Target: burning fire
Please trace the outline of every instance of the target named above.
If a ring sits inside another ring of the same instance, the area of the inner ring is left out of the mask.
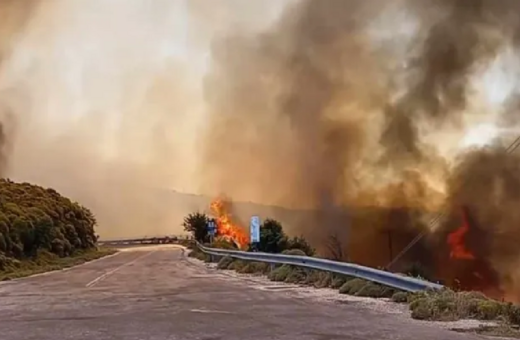
[[[243,228],[239,226],[233,222],[226,203],[223,199],[215,199],[210,205],[211,212],[215,215],[217,227],[217,235],[224,237],[231,240],[236,243],[238,247],[242,249],[248,245],[249,241],[248,235]]]
[[[450,250],[450,257],[453,261],[455,270],[453,273],[460,289],[481,291],[487,295],[498,299],[505,297],[500,286],[497,274],[489,264],[486,259],[481,253],[483,249],[476,249],[476,252],[471,251],[467,239],[470,232],[475,233],[480,233],[479,229],[474,225],[474,221],[470,217],[470,213],[464,206],[462,209],[462,223],[460,227],[448,235],[447,240]]]
[[[447,242],[451,249],[450,253],[450,257],[455,259],[464,260],[472,260],[476,257],[466,248],[465,241],[465,236],[469,230],[469,226],[468,217],[465,209],[462,209],[462,225],[456,230],[448,235]]]

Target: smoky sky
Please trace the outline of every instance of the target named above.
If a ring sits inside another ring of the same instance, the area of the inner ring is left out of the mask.
[[[500,148],[472,151],[451,159],[441,152],[442,134],[448,131],[462,137],[470,121],[494,114],[474,107],[479,98],[474,82],[506,51],[517,53],[519,5],[512,1],[380,1],[308,0],[297,2],[288,7],[277,22],[265,30],[253,33],[234,31],[213,41],[211,67],[205,82],[206,101],[209,108],[209,126],[204,137],[204,177],[206,186],[216,188],[238,199],[244,198],[295,207],[307,207],[327,212],[338,206],[419,207],[433,212],[451,205],[468,204],[450,199],[453,186],[476,169],[482,170],[481,196],[466,195],[464,200],[485,201],[483,192],[507,178],[511,188],[501,193],[500,200],[514,199],[512,195],[516,190],[518,173],[515,169],[516,156],[502,154]],[[321,213],[319,220],[305,221],[294,227],[316,236],[344,231],[348,221],[343,217],[325,219]],[[485,220],[486,228],[497,229],[506,228],[498,221],[507,219],[507,225],[514,225],[515,217],[498,204],[478,207],[498,219],[496,223]],[[499,110],[499,121],[507,120],[509,126],[517,126],[518,118],[514,114],[516,99],[514,91]],[[404,23],[408,24],[409,30],[397,29]],[[479,162],[493,162],[482,168]],[[470,184],[467,190],[478,190]],[[489,242],[501,242],[499,237]]]

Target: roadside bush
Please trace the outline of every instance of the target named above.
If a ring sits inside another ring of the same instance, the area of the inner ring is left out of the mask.
[[[346,276],[344,275],[334,274],[333,273],[331,282],[330,287],[334,289],[338,289],[340,288],[347,282],[354,279],[353,277]]]
[[[293,284],[300,283],[304,283],[307,276],[305,269],[297,267],[292,267],[287,276],[285,280],[285,282],[290,283],[295,283]]]
[[[286,235],[280,222],[273,219],[266,219],[263,223],[260,232],[260,241],[256,246],[258,251],[270,253],[280,253],[286,250],[294,250],[298,249],[302,252],[297,255],[306,256],[313,256],[316,252],[307,241],[306,239],[301,236],[290,238]]]
[[[417,294],[409,294],[410,308],[413,317],[425,318],[429,320],[440,321],[452,321],[461,319],[472,318],[482,320],[495,320],[500,318],[511,319],[508,305],[488,298],[483,294],[476,292],[460,292],[458,293],[448,289],[446,289],[436,292],[425,292]]]
[[[520,306],[518,305],[514,305],[510,303],[508,303],[504,308],[504,313],[507,321],[508,320],[512,324],[520,326]]]
[[[432,318],[432,311],[428,304],[428,300],[426,299],[419,299],[413,302],[417,305],[411,310],[411,316],[413,319],[422,320],[427,320]]]
[[[502,315],[505,310],[505,305],[499,302],[490,300],[477,300],[476,310],[477,314],[477,318],[481,320],[493,320],[497,319],[501,315]]]
[[[315,250],[307,241],[303,236],[298,236],[300,237],[293,237],[292,239],[288,239],[286,247],[291,250],[300,250],[304,254],[301,256],[314,256],[315,254]]]
[[[217,268],[223,270],[228,268],[234,260],[234,259],[228,256],[221,258],[217,266]]]
[[[251,262],[250,264],[252,267],[252,273],[257,274],[265,274],[269,273],[270,269],[270,265],[268,263],[258,262]]]
[[[188,257],[191,257],[205,262],[209,262],[210,260],[210,256],[204,253],[197,248],[194,248],[188,255]]]
[[[346,282],[340,289],[340,293],[353,295],[361,297],[385,298],[389,298],[395,293],[394,289],[371,282],[360,279],[353,279]]]
[[[354,279],[347,282],[339,289],[339,293],[342,294],[354,295],[360,291],[368,282],[364,280],[357,278]]]
[[[291,267],[288,265],[283,265],[277,268],[276,268],[269,273],[268,277],[271,281],[282,282],[286,280],[289,275],[291,271]]]
[[[209,245],[209,247],[221,249],[232,250],[236,250],[238,249],[235,243],[234,243],[229,240],[222,238],[218,238],[212,243],[214,244]]]
[[[247,264],[247,262],[242,260],[236,259],[228,266],[228,269],[238,271],[236,272],[240,272]]]
[[[286,255],[301,256],[306,256],[305,252],[299,249],[289,249],[282,251],[282,254]]]
[[[6,259],[28,260],[35,259],[41,249],[62,257],[67,257],[83,250],[96,249],[97,236],[95,232],[96,220],[91,211],[79,204],[61,195],[53,189],[48,189],[27,183],[16,183],[8,179],[0,179],[0,252],[4,258],[0,260],[0,267],[7,268],[17,263]]]
[[[431,282],[433,278],[431,274],[422,264],[416,262],[411,264],[406,268],[404,270],[405,275],[420,279],[426,280]]]
[[[13,258],[5,256],[5,254],[1,253],[0,254],[0,271],[4,271],[13,270],[20,267],[21,263],[17,260]]]
[[[408,293],[399,291],[393,294],[391,298],[392,301],[398,303],[404,303],[408,302]]]
[[[307,275],[303,283],[312,286],[316,288],[326,288],[331,286],[334,277],[332,273],[316,270],[307,270]]]

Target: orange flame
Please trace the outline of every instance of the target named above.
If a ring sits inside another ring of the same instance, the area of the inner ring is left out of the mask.
[[[455,259],[468,260],[472,260],[476,257],[467,249],[465,244],[464,239],[465,234],[469,231],[469,224],[467,215],[465,210],[463,208],[462,213],[463,221],[462,226],[457,229],[453,232],[448,235],[447,242],[449,245],[451,250],[450,253],[450,257]]]
[[[231,216],[228,211],[227,203],[221,199],[215,199],[210,205],[211,212],[215,215],[217,227],[217,235],[222,236],[235,242],[240,249],[245,248],[249,243],[249,237],[244,229],[233,222]]]

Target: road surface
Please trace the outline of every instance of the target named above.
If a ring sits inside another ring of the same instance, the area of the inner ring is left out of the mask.
[[[365,340],[394,339],[426,340],[433,339],[481,339],[473,335],[457,333],[415,323],[409,320],[352,305],[296,298],[285,292],[254,289],[245,280],[233,279],[187,260],[181,249],[169,247],[157,248],[150,247],[121,252],[117,255],[64,271],[0,284],[0,340],[106,340],[110,339],[133,340],[205,339],[210,340],[261,340],[265,339],[320,340],[361,339]]]

